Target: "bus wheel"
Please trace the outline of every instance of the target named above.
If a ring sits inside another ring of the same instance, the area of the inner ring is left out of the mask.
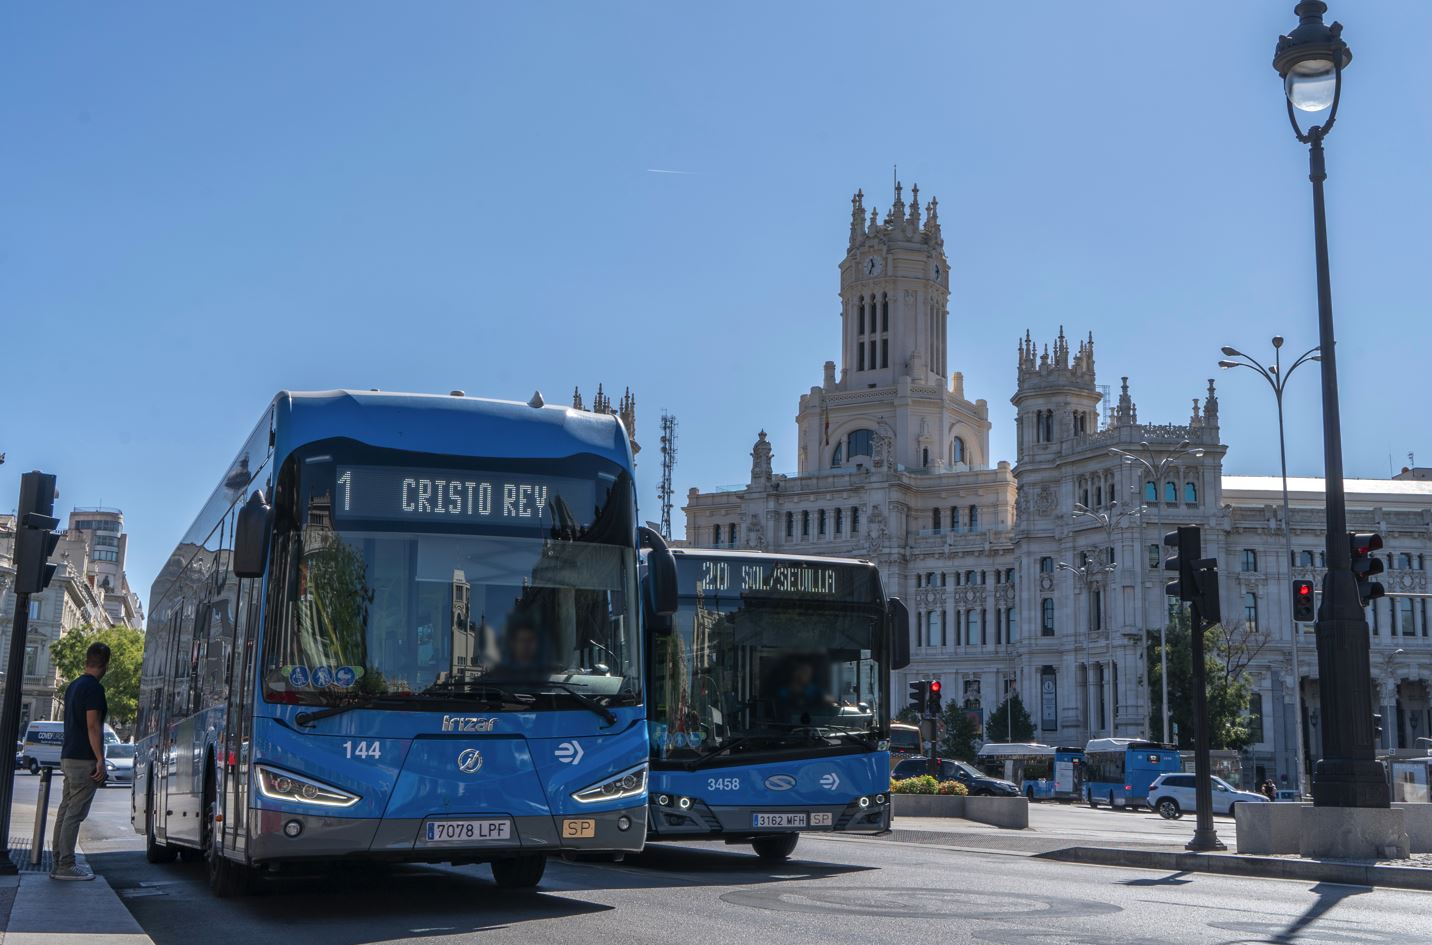
[[[1086,799],[1088,806],[1092,809],[1098,809],[1098,804],[1094,797],[1091,790],[1086,792]]]
[[[1114,792],[1111,790],[1108,795],[1108,802],[1111,809],[1115,808],[1115,803]]]
[[[28,764],[28,769],[31,775],[39,776],[41,768],[39,762],[35,759],[31,757]]]
[[[152,782],[146,796],[146,806],[145,821],[146,825],[145,854],[147,862],[154,864],[171,863],[175,860],[178,851],[173,847],[161,844],[156,840],[154,828],[154,798]]]
[[[1035,793],[1033,787],[1026,787],[1026,794],[1027,800],[1031,803],[1035,801]]]
[[[213,779],[208,779],[204,794],[205,821],[202,836],[210,888],[217,897],[226,898],[245,895],[251,890],[253,871],[247,865],[228,859],[223,855],[221,831],[214,829],[214,819],[218,812]]]
[[[755,852],[761,860],[774,863],[787,861],[798,844],[799,834],[791,833],[757,838],[752,841],[752,845]]]
[[[490,865],[496,883],[500,888],[514,889],[535,887],[540,881],[545,871],[546,855],[526,855],[517,857],[492,861]]]

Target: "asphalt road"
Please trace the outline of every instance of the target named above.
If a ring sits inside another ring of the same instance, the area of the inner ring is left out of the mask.
[[[996,943],[1004,945],[1149,945],[1270,942],[1327,945],[1432,943],[1432,893],[1069,865],[1008,854],[959,852],[932,845],[849,839],[803,839],[794,860],[778,869],[764,866],[745,848],[709,844],[656,846],[620,865],[553,861],[539,890],[520,894],[495,888],[486,867],[347,869],[321,877],[270,882],[258,895],[219,901],[208,892],[201,864],[149,865],[128,825],[128,790],[102,792],[81,837],[91,864],[109,881],[157,945],[251,945],[268,942],[362,945],[391,942],[452,943],[718,943],[724,945],[747,943]],[[1065,811],[1062,817],[1092,816],[1089,826],[1105,831],[1114,813]],[[34,793],[19,777],[17,802]]]

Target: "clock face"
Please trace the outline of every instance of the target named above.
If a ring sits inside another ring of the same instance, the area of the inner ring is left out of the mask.
[[[864,262],[862,272],[867,277],[878,276],[883,272],[883,260],[877,256],[869,256]]]

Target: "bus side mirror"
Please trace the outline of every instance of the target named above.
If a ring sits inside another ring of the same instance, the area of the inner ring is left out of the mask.
[[[887,624],[890,643],[890,660],[889,671],[904,669],[910,665],[909,610],[900,598],[890,598],[887,602]]]
[[[651,552],[647,557],[647,574],[644,587],[646,602],[656,620],[652,623],[659,632],[670,632],[670,619],[677,611],[677,570],[674,556],[660,533],[646,525],[638,528],[639,544]]]
[[[269,540],[271,509],[261,491],[255,491],[248,500],[239,510],[235,529],[233,557],[233,572],[239,578],[260,578],[265,571]]]

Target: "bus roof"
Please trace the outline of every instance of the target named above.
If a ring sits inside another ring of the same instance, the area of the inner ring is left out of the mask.
[[[1129,749],[1171,749],[1175,746],[1166,745],[1156,742],[1142,739],[1120,738],[1102,738],[1089,740],[1084,750],[1089,753],[1098,752],[1119,752]]]
[[[992,757],[1015,756],[1052,756],[1055,751],[1053,747],[1039,743],[985,743],[979,750],[978,755]]]
[[[811,563],[820,565],[831,564],[876,568],[875,564],[868,559],[848,558],[819,555],[797,555],[773,553],[751,550],[735,550],[682,547],[672,547],[672,553],[678,557],[702,557],[740,559],[755,559],[790,562]]]
[[[463,396],[375,391],[335,390],[327,391],[281,391],[274,400],[278,413],[275,458],[280,464],[290,451],[308,442],[334,437],[349,437],[373,446],[439,454],[445,453],[500,458],[557,457],[583,452],[595,454],[629,468],[632,462],[625,429],[616,417],[569,408]]]

